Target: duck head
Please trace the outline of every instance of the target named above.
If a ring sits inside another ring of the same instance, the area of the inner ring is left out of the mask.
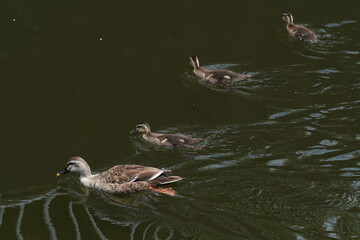
[[[142,123],[138,123],[136,126],[130,133],[134,133],[136,132],[146,134],[150,133],[151,129],[150,131],[150,127],[149,124],[145,122],[140,122]]]
[[[288,23],[289,24],[293,24],[293,17],[291,13],[283,13],[282,17],[284,21]]]
[[[68,161],[65,168],[61,171],[56,174],[56,176],[61,176],[67,173],[72,172],[79,172],[81,176],[87,176],[91,175],[90,167],[89,166],[83,158],[79,157],[75,156],[77,157],[71,157]]]

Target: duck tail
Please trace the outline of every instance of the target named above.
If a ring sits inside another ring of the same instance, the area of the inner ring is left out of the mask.
[[[156,187],[156,186],[168,184],[182,180],[183,180],[183,178],[178,176],[170,176],[162,175],[157,178],[149,182],[152,187]]]
[[[191,62],[194,67],[195,68],[199,68],[200,66],[199,61],[197,56],[191,56],[190,58]]]

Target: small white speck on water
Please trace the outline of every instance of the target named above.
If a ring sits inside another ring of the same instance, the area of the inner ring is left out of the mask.
[[[17,20],[15,18],[11,20],[14,22]]]
[[[99,40],[102,41],[104,39],[100,38]]]

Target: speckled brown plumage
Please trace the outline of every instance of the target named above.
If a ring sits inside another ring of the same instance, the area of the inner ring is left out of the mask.
[[[151,132],[149,124],[144,122],[142,122],[137,124],[135,128],[132,132],[137,132],[142,133],[142,137],[149,142],[157,145],[175,147],[189,146],[198,143],[202,141],[202,139],[200,138],[194,138],[180,134],[165,134],[155,133]]]
[[[174,147],[178,147],[190,145],[198,143],[202,141],[202,139],[200,138],[193,138],[180,134],[161,134],[159,137],[159,135],[155,138],[157,138],[161,141],[159,142],[165,142],[170,145]],[[150,136],[147,137],[151,137],[151,134]]]
[[[139,191],[151,187],[156,187],[178,181],[182,180],[182,178],[178,176],[168,176],[171,170],[160,169],[152,167],[137,165],[117,165],[101,173],[92,175],[89,166],[84,159],[77,157],[71,157],[69,160],[65,169],[57,174],[59,176],[69,172],[80,172],[80,180],[85,186],[101,190],[113,194],[129,193]]]
[[[190,64],[193,66],[195,74],[204,80],[208,82],[213,83],[225,84],[238,81],[243,80],[251,76],[241,74],[228,70],[211,70],[200,67],[198,57],[196,56],[191,56],[190,59]]]
[[[293,23],[293,15],[292,17],[291,13],[283,13],[283,20],[287,22],[287,29],[289,33],[292,37],[301,41],[305,41],[308,42],[313,43],[317,41],[317,37],[315,33],[307,28],[303,26],[298,25]]]

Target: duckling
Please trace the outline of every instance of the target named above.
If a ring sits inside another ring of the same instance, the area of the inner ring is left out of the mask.
[[[213,83],[220,83],[224,84],[233,82],[246,79],[246,78],[250,77],[249,75],[245,75],[234,72],[227,70],[211,70],[200,67],[199,61],[197,56],[191,56],[190,59],[190,64],[193,66],[195,74],[204,80]]]
[[[283,20],[287,22],[287,27],[286,27],[289,33],[292,37],[301,41],[305,41],[311,43],[313,43],[317,41],[317,37],[315,33],[307,28],[293,23],[293,17],[291,13],[283,13]]]
[[[154,168],[155,167],[149,167],[138,165],[118,165],[98,174],[92,174],[89,166],[83,158],[76,156],[70,158],[67,163],[65,169],[57,173],[58,177],[70,172],[80,172],[80,182],[87,187],[97,189],[112,194],[116,194],[129,193],[147,189],[159,192],[173,196],[176,192],[170,188],[157,189],[155,187],[179,181],[184,179],[178,176],[169,176],[170,170]]]
[[[130,132],[131,133],[137,132],[142,133],[142,137],[147,141],[153,144],[163,146],[179,147],[183,146],[187,146],[201,142],[203,140],[200,138],[194,138],[180,134],[165,134],[155,133],[151,132],[149,124],[145,122],[141,122],[136,125],[135,129]]]

